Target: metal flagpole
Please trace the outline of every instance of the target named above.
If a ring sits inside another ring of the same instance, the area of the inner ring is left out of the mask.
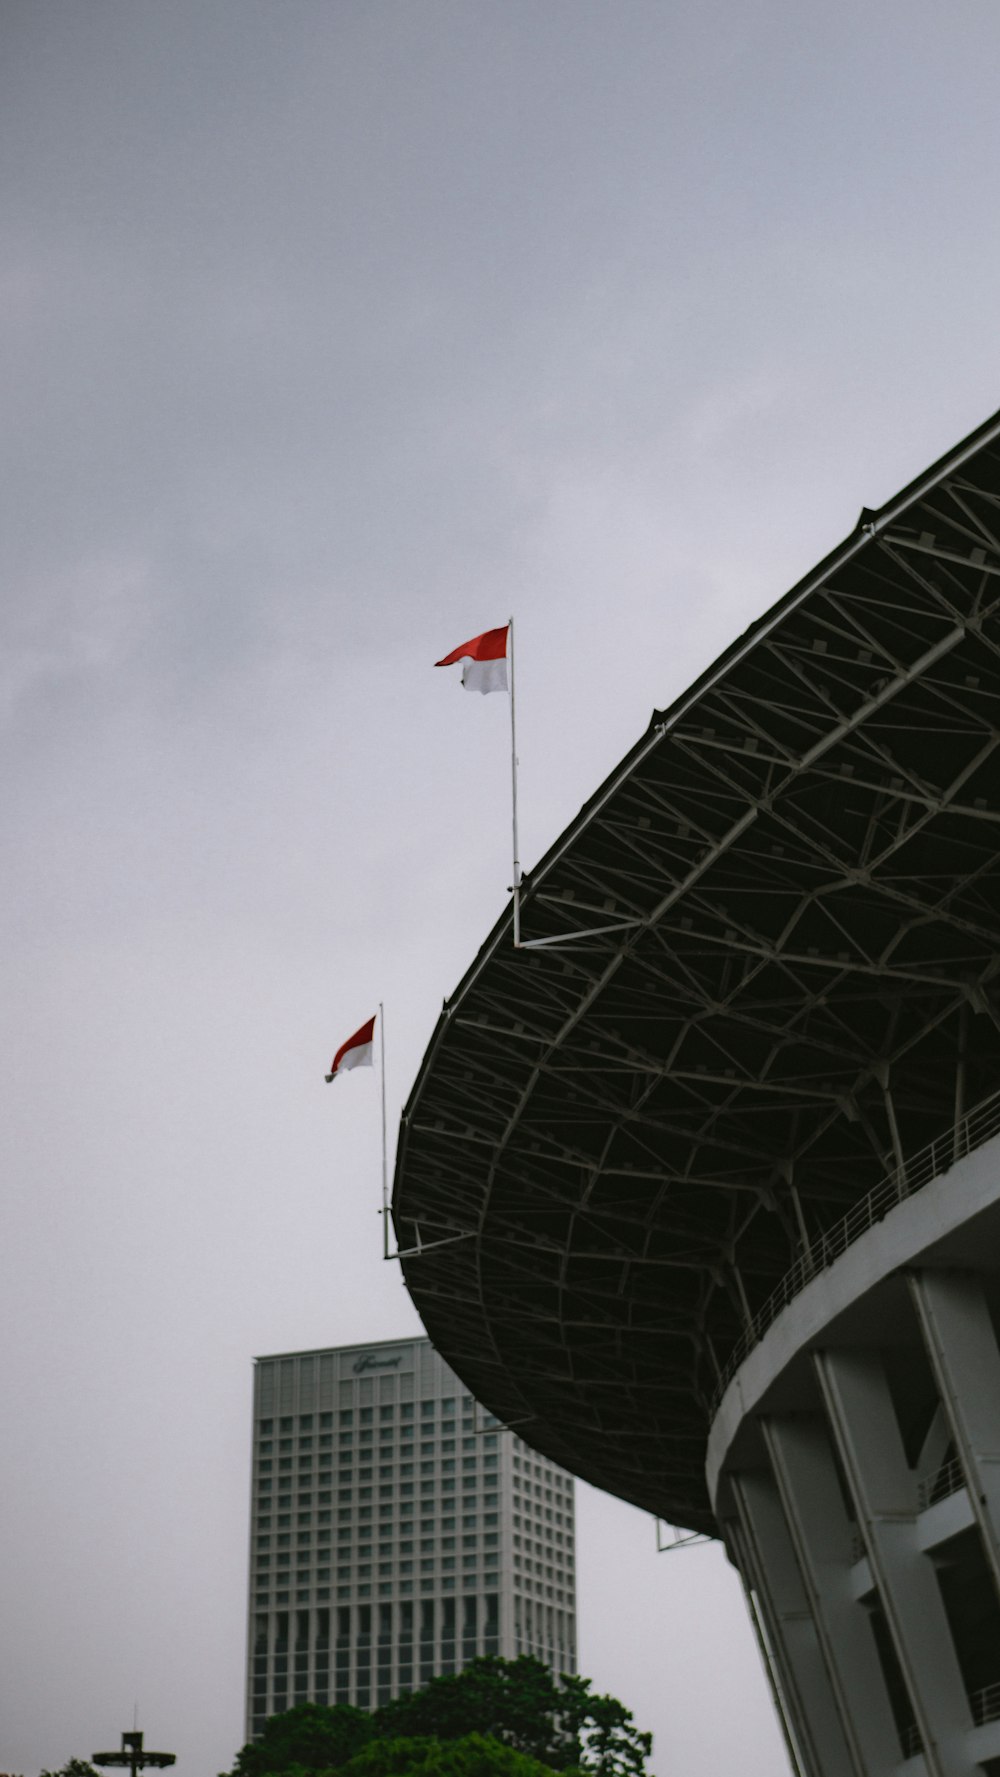
[[[512,888],[513,892],[513,943],[515,948],[520,948],[520,874],[518,836],[517,791],[517,765],[515,703],[515,653],[514,620],[512,615],[509,620],[510,704],[511,734],[513,874]]]
[[[386,1083],[385,1058],[384,1010],[383,1003],[379,1002],[380,1059],[381,1083],[382,1172],[383,1259],[390,1259],[389,1242],[389,1214],[387,1148]]]

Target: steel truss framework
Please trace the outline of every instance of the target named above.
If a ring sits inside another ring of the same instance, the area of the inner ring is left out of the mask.
[[[444,1010],[402,1119],[392,1211],[400,1248],[466,1237],[403,1259],[406,1282],[432,1339],[477,1397],[530,1442],[577,1474],[679,1526],[714,1531],[703,1472],[709,1409],[720,1369],[754,1312],[803,1248],[870,1188],[1000,1081],[1000,415],[879,512],[864,511],[856,531],[651,727],[523,884],[522,931],[550,943],[516,952],[506,912]]]

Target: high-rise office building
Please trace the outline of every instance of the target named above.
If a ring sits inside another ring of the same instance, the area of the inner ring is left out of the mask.
[[[257,1358],[255,1366],[246,1734],[260,1733],[267,1716],[306,1701],[374,1708],[438,1675],[455,1672],[477,1655],[531,1653],[556,1670],[575,1672],[575,1538],[573,1479],[482,1411],[427,1338]]]

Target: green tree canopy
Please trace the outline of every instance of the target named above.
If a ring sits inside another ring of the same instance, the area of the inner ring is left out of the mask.
[[[371,1714],[347,1705],[327,1706],[305,1703],[269,1718],[260,1736],[244,1745],[237,1756],[231,1777],[273,1777],[298,1770],[307,1773],[341,1769],[373,1736],[375,1728]]]
[[[472,1733],[488,1735],[557,1771],[576,1766],[599,1777],[643,1777],[653,1738],[635,1729],[631,1712],[614,1698],[593,1694],[590,1681],[567,1673],[556,1677],[543,1663],[528,1655],[512,1661],[491,1657],[476,1659],[456,1675],[433,1679],[424,1689],[386,1704],[375,1716],[377,1736],[430,1736],[446,1741]]]
[[[554,1676],[542,1662],[524,1655],[511,1662],[492,1656],[475,1660],[456,1675],[435,1678],[421,1690],[386,1704],[372,1716],[343,1704],[332,1708],[307,1703],[268,1720],[260,1737],[242,1748],[229,1777],[320,1777],[336,1772],[345,1777],[438,1777],[544,1777],[544,1771],[580,1771],[584,1777],[645,1777],[645,1762],[651,1753],[652,1736],[636,1730],[630,1710],[612,1697],[593,1694],[590,1681],[573,1675]],[[520,1758],[518,1766],[502,1762],[506,1754]]]
[[[473,1660],[458,1674],[432,1679],[424,1688],[384,1705],[375,1717],[380,1737],[432,1737],[447,1741],[474,1733],[489,1735],[520,1752],[556,1769],[574,1761],[563,1756],[562,1738],[556,1726],[561,1686],[542,1662],[526,1656],[513,1661],[490,1657]]]
[[[43,1771],[39,1777],[103,1777],[103,1773],[99,1772],[91,1763],[77,1758],[70,1758],[65,1765],[55,1772]]]
[[[551,1768],[488,1735],[473,1733],[446,1742],[436,1738],[375,1738],[342,1768],[336,1777],[556,1777]]]

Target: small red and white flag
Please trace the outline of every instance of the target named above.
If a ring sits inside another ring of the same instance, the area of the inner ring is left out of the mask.
[[[509,624],[502,627],[487,631],[456,648],[434,665],[443,666],[462,663],[461,683],[466,690],[486,693],[509,690],[507,667]]]
[[[374,1015],[355,1033],[344,1042],[334,1055],[329,1072],[325,1077],[326,1082],[330,1083],[340,1074],[356,1067],[373,1065],[374,1030],[376,1019]]]

